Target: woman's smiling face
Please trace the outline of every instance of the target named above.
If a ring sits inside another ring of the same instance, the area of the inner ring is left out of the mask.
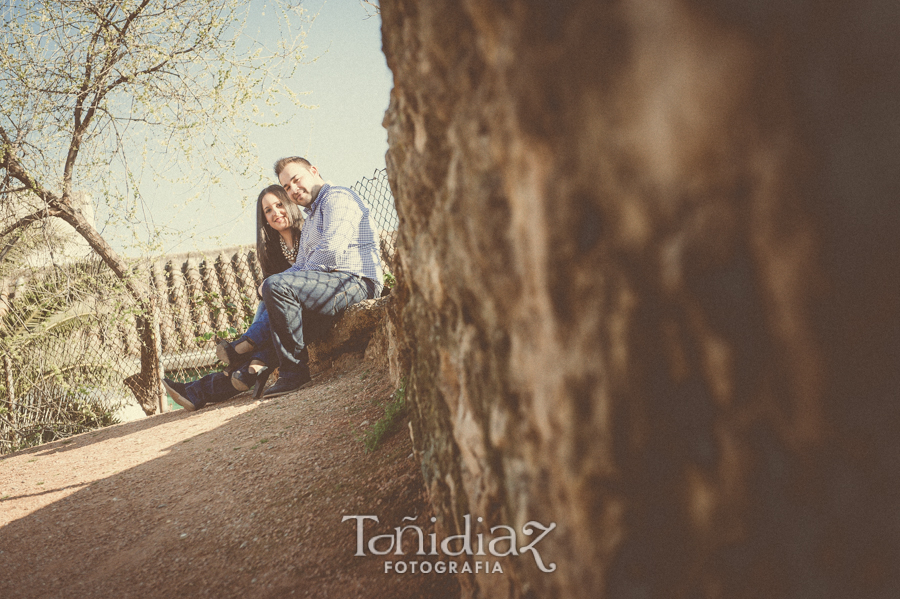
[[[290,220],[287,211],[280,198],[275,195],[270,193],[265,195],[262,200],[262,210],[268,224],[276,231],[280,232],[290,227]]]

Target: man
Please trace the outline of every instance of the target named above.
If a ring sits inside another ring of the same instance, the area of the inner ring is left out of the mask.
[[[264,393],[264,397],[276,397],[296,390],[311,380],[303,322],[313,315],[336,316],[349,306],[362,300],[379,297],[383,286],[383,275],[372,215],[358,195],[349,188],[334,186],[324,181],[317,168],[301,157],[287,157],[275,162],[275,173],[291,200],[303,208],[306,214],[306,220],[300,235],[296,263],[286,271],[268,277],[261,286],[260,291],[269,315],[273,345],[279,362],[279,380]]]

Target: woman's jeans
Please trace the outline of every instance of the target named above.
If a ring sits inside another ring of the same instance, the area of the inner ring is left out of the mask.
[[[240,392],[234,387],[229,376],[221,372],[215,372],[207,375],[196,381],[186,384],[185,393],[189,400],[198,408],[203,407],[206,403],[224,401]],[[258,360],[268,365],[273,364],[275,357],[272,344],[269,320],[265,305],[260,301],[253,322],[239,340],[246,339],[251,341],[255,347],[250,356],[250,360]]]
[[[273,348],[271,334],[270,319],[265,304],[260,301],[253,322],[248,328],[238,341],[244,340],[248,340],[253,344],[254,348],[251,359],[259,360],[267,364],[274,364],[275,355],[271,353]]]

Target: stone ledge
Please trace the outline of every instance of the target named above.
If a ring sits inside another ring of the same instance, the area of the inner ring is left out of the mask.
[[[329,366],[331,361],[343,354],[364,351],[376,331],[386,319],[391,295],[376,299],[365,300],[351,306],[331,323],[329,328],[320,334],[316,340],[309,343],[310,367],[315,373]]]

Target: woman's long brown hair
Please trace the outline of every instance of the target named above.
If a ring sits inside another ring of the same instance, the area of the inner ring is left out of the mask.
[[[294,245],[298,244],[304,220],[299,207],[288,198],[287,194],[280,185],[271,185],[260,192],[257,201],[257,255],[260,263],[264,278],[282,272],[292,264],[284,257],[280,244],[280,233],[269,225],[263,212],[262,203],[263,198],[268,194],[274,195],[280,199],[285,209],[292,231]]]

